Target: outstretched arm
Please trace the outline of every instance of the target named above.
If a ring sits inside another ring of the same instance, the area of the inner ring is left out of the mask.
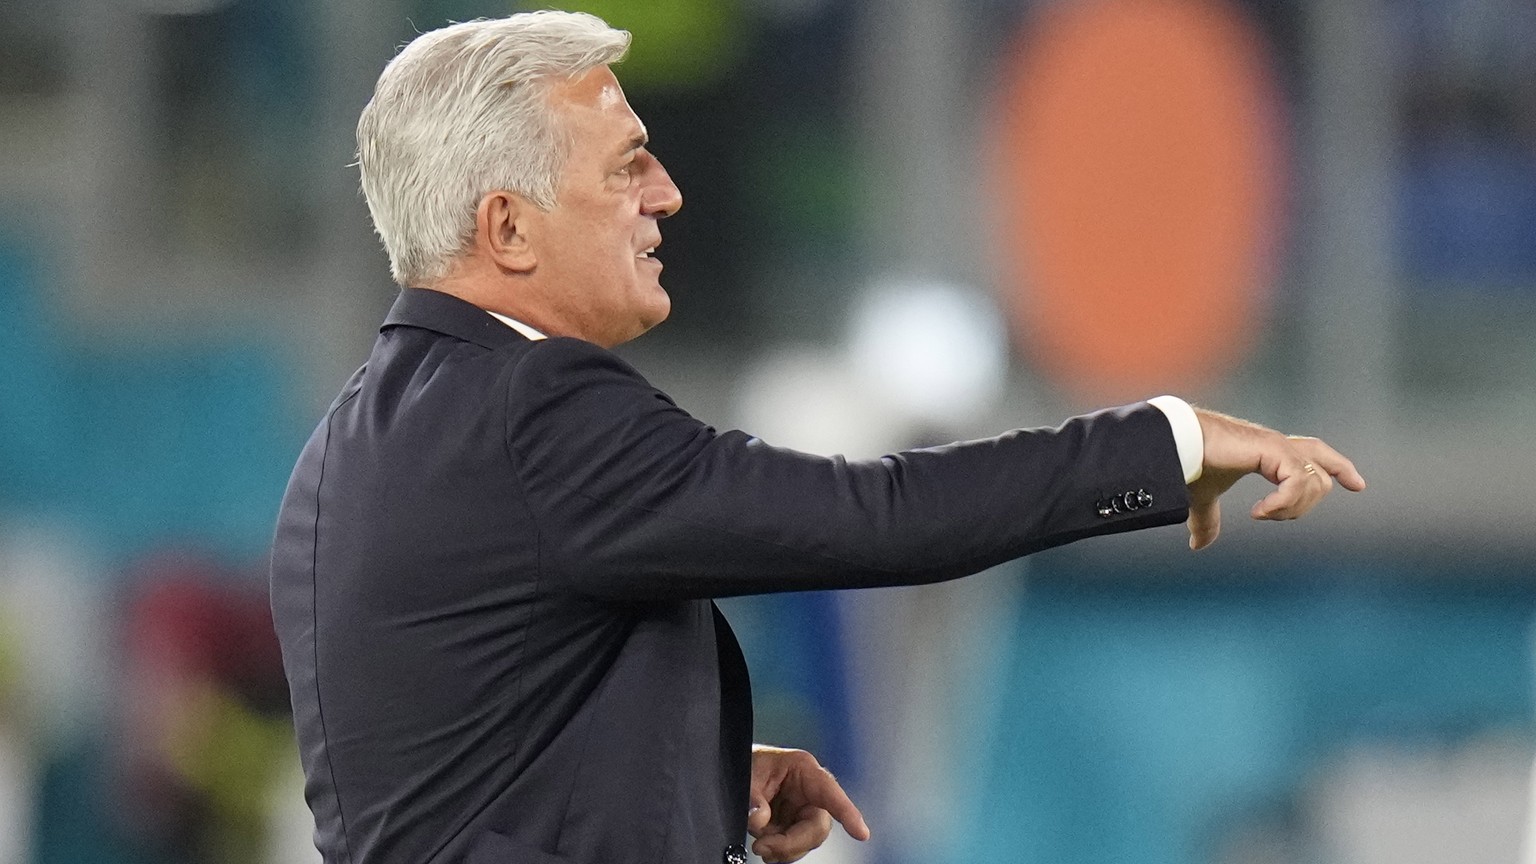
[[[691,417],[613,354],[580,340],[556,338],[531,347],[507,372],[506,435],[508,456],[526,494],[528,516],[539,528],[541,573],[546,582],[599,598],[645,600],[920,584],[964,576],[1019,556],[1087,537],[1183,522],[1187,517],[1186,475],[1164,414],[1145,402],[1074,418],[1053,429],[1020,429],[989,438],[899,452],[866,461],[826,457],[779,448],[739,431],[719,432]]]

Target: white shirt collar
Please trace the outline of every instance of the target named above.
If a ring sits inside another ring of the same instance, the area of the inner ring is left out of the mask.
[[[485,310],[491,315],[520,333],[531,341],[537,341],[547,339],[546,335],[528,325],[514,319],[498,313]]]

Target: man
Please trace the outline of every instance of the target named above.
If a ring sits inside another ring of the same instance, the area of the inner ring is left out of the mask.
[[[682,204],[609,67],[624,55],[630,37],[589,16],[550,12],[456,25],[419,36],[386,67],[357,130],[363,189],[402,291],[366,364],[347,384],[303,451],[283,502],[272,558],[272,595],[319,846],[327,862],[698,864],[745,861],[743,834],[766,861],[795,861],[825,840],[834,818],[859,840],[870,836],[858,809],[808,753],[752,746],[748,676],[735,638],[709,598],[774,591],[904,585],[955,578],[1049,546],[1095,535],[1189,521],[1192,547],[1208,545],[1218,532],[1217,498],[1242,474],[1259,471],[1278,487],[1254,508],[1255,518],[1291,519],[1311,509],[1337,478],[1350,489],[1365,485],[1349,461],[1315,439],[1293,439],[1167,398],[1074,419],[1061,426],[856,462],[784,451],[740,432],[718,432],[691,418],[608,350],[665,319],[670,303],[659,282],[660,223]]]

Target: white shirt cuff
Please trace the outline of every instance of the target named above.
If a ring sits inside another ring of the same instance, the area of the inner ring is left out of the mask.
[[[1169,395],[1150,398],[1147,402],[1162,411],[1170,423],[1186,484],[1192,483],[1199,479],[1203,471],[1204,443],[1201,427],[1192,407],[1183,399]]]

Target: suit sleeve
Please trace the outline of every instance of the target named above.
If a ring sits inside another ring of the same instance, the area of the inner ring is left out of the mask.
[[[1075,418],[1054,429],[1015,430],[999,436],[855,461],[779,448],[739,431],[719,432],[690,416],[615,355],[578,339],[550,339],[527,352],[508,375],[506,427],[508,454],[521,479],[538,529],[542,577],[590,596],[630,599],[696,598],[800,590],[910,585],[956,578],[1032,552],[1083,538],[1181,522],[1187,515],[1187,494],[1169,423],[1159,409],[1143,403]],[[1102,516],[1099,505],[1111,497],[1145,490],[1135,508]]]

